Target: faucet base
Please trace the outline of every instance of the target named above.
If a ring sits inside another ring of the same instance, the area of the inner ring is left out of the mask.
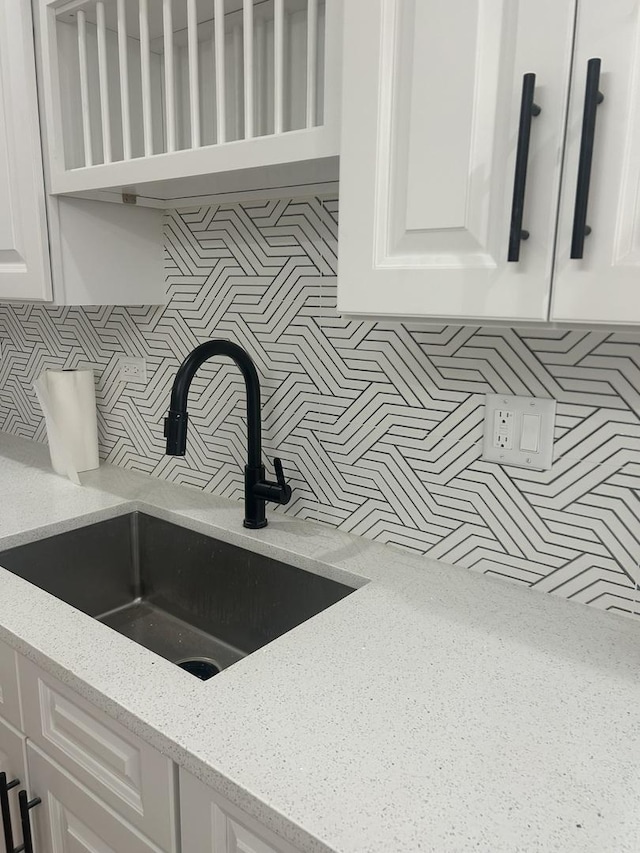
[[[266,518],[261,521],[253,521],[246,519],[243,520],[243,527],[250,529],[260,529],[265,527],[269,524]]]

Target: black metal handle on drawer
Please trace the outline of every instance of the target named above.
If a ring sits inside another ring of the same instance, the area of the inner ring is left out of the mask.
[[[523,78],[520,115],[517,147],[509,239],[508,254],[508,262],[519,262],[520,242],[529,238],[529,232],[522,228],[526,184],[530,142],[531,124],[532,118],[540,114],[541,108],[534,101],[534,96],[536,75],[532,73],[526,73]]]
[[[596,123],[596,113],[598,105],[604,100],[604,96],[599,90],[599,84],[601,61],[598,57],[588,60],[580,149],[571,250],[570,255],[571,259],[583,259],[585,238],[592,232],[586,222]]]
[[[5,772],[0,772],[0,809],[2,820],[4,838],[6,853],[14,853],[13,835],[8,792],[20,784],[20,779],[15,779],[10,782],[7,781],[7,777]]]
[[[22,829],[23,839],[23,844],[19,847],[14,849],[13,853],[34,853],[30,820],[30,810],[41,803],[41,799],[37,797],[29,801],[27,793],[24,789],[19,792],[19,803]]]

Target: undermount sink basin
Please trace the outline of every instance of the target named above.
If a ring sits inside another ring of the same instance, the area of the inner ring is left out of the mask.
[[[1,566],[205,680],[352,593],[353,588],[151,516],[134,512],[0,552]]]

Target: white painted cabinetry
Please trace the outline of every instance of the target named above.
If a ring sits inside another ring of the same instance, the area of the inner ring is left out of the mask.
[[[123,209],[90,200],[66,199],[58,200],[46,194],[42,160],[32,14],[29,0],[0,0],[0,300],[52,301],[59,305],[160,304],[166,302],[162,251],[162,211]]]
[[[52,291],[48,251],[47,227],[36,86],[36,76],[30,4],[13,0],[0,0],[0,298],[31,299],[50,299]]]
[[[123,192],[136,195],[138,206],[173,206],[201,202],[202,196],[338,179],[339,129],[342,0],[166,0],[157,3],[144,0],[33,0],[38,16],[43,77],[43,96],[51,190],[57,194],[82,194],[120,201]]]
[[[636,0],[579,0],[578,7],[573,77],[560,212],[555,276],[553,285],[552,320],[622,323],[640,322],[640,2]],[[584,242],[583,259],[571,258],[577,180],[579,167],[588,64],[593,57],[601,60],[599,90],[604,97],[597,109],[586,223],[592,231]]]
[[[209,788],[190,774],[181,769],[180,776],[182,827],[182,851],[198,851],[198,853],[300,853],[296,849]]]
[[[29,742],[27,746],[30,789],[43,801],[31,811],[31,823],[34,845],[34,853],[108,853],[161,853],[162,850],[111,810],[88,788],[80,784],[75,778]]]
[[[179,853],[296,853],[300,852],[191,775],[175,766],[173,762],[44,671],[0,641],[0,773],[6,773],[7,782],[20,781],[7,792],[11,816],[10,825],[15,848],[23,841],[18,797],[35,804],[28,812],[34,853]],[[0,818],[0,840],[5,840],[7,823]]]
[[[177,819],[174,792],[174,763],[67,688],[24,658],[19,658],[21,696],[23,700],[24,728],[31,742],[66,771],[129,824],[135,827],[164,850],[174,850],[177,831]]]
[[[639,0],[513,0],[454,0],[349,0],[345,3],[344,44],[358,44],[358,51],[344,51],[338,310],[357,315],[442,317],[468,321],[546,321],[640,323],[640,298],[637,293],[639,251],[640,113]],[[591,227],[582,259],[570,258],[583,122],[587,62],[599,57],[604,101],[597,108],[587,225]],[[527,169],[523,192],[515,192],[517,154]],[[531,101],[525,100],[525,74],[531,86]]]
[[[33,853],[104,853],[109,850],[121,853],[178,853],[178,829],[177,771],[173,762],[56,680],[0,642],[0,694],[3,700],[0,710],[0,773],[6,773],[7,782],[20,781],[7,791],[11,812],[11,822],[0,817],[0,833],[6,841],[6,829],[9,824],[16,848],[24,840],[18,799],[35,803],[29,811],[29,823],[33,836]],[[3,794],[0,776],[0,805]]]
[[[21,733],[0,717],[0,774],[5,774],[4,781],[0,775],[0,786],[3,782],[6,786],[6,794],[4,790],[0,791],[0,801],[6,795],[10,814],[10,828],[8,835],[3,815],[0,811],[0,843],[4,843],[7,848],[13,841],[14,847],[18,847],[18,840],[21,836],[20,829],[20,815],[18,803],[19,790],[24,789],[28,784],[25,756],[26,740]]]
[[[345,5],[345,44],[358,43],[358,51],[345,51],[341,172],[338,310],[354,314],[546,319],[567,89],[573,21],[573,0],[517,0],[513,2],[445,2],[441,0],[349,0]],[[531,233],[517,264],[507,262],[514,171],[523,77],[527,73],[536,73],[535,98],[543,112],[532,120],[524,227]]]

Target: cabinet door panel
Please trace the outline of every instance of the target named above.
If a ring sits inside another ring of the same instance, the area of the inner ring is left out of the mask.
[[[552,319],[570,321],[593,321],[615,323],[640,323],[640,2],[636,0],[579,0],[564,176],[561,197],[556,269],[553,292]],[[571,259],[570,255],[588,59],[601,58],[600,90],[605,98],[597,109],[587,219],[592,232],[585,240],[583,259]]]
[[[30,1],[0,0],[0,298],[19,299],[51,299],[51,288],[45,203],[36,84],[34,52]]]
[[[30,775],[30,795],[39,797],[43,802],[31,811],[31,822],[37,853],[161,853],[160,849],[122,820],[89,791],[30,743],[27,750]]]
[[[345,59],[341,177],[338,309],[344,313],[546,320],[547,316],[575,0],[374,0],[350,0],[345,5],[345,43],[359,44]],[[519,263],[507,263],[507,253],[523,74],[537,74],[535,98],[543,111],[532,122],[524,222],[531,238],[522,244]]]
[[[180,773],[180,781],[182,844],[182,851],[198,851],[198,853],[300,853],[295,848],[250,817],[181,768]]]
[[[18,779],[21,784],[13,788],[9,793],[14,846],[18,847],[22,837],[18,801],[18,790],[28,787],[24,755],[24,749],[25,739],[21,734],[0,718],[0,772],[6,772],[8,782]],[[0,826],[0,845],[4,850],[4,835]]]
[[[20,680],[24,711],[24,726],[29,738],[116,812],[167,851],[175,849],[176,827],[175,776],[173,763],[159,752],[26,659],[20,658]]]

